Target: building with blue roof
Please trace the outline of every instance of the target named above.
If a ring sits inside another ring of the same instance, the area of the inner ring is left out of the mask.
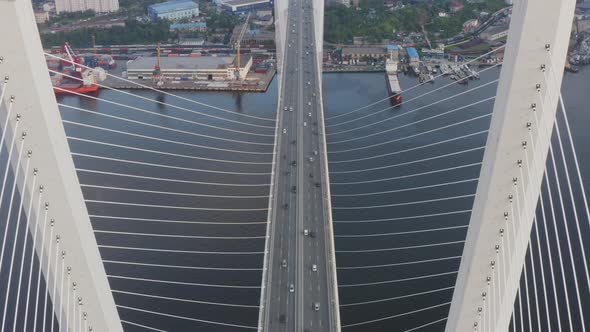
[[[410,59],[411,60],[416,59],[414,60],[419,61],[419,55],[417,51],[414,47],[409,47],[405,50],[407,50],[408,55]]]
[[[199,16],[199,5],[191,0],[175,0],[166,2],[155,4],[148,6],[148,15],[154,20],[161,19],[165,19],[173,21],[178,20]]]

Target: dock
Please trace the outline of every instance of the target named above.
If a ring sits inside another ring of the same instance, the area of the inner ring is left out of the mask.
[[[167,81],[163,81],[160,86],[151,80],[134,80],[126,81],[109,78],[100,84],[107,88],[117,89],[140,90],[154,88],[160,90],[173,90],[196,91],[238,92],[257,92],[262,93],[267,91],[276,73],[276,69],[272,68],[268,72],[254,80],[247,79],[242,82],[238,81],[209,81],[191,80],[181,81],[175,80]]]

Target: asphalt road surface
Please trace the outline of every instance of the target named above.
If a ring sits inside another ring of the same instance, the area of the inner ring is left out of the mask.
[[[337,304],[334,298],[335,290],[332,280],[332,263],[329,249],[331,238],[328,213],[327,175],[322,168],[325,162],[325,147],[320,139],[323,133],[322,110],[320,94],[321,85],[315,48],[315,37],[312,8],[312,0],[291,0],[288,13],[287,35],[282,87],[279,106],[277,150],[271,215],[270,250],[268,261],[268,278],[263,319],[263,331],[307,331],[336,331]]]

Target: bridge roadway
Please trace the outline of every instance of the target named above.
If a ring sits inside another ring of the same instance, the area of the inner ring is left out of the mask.
[[[332,235],[327,204],[328,190],[327,174],[322,169],[326,152],[320,136],[323,132],[322,109],[320,94],[321,85],[316,53],[312,0],[291,0],[288,11],[287,35],[285,43],[285,54],[279,105],[275,171],[271,211],[270,250],[267,259],[268,267],[265,298],[261,326],[263,331],[311,332],[316,331],[338,331],[337,304],[334,284],[332,263],[329,249]]]

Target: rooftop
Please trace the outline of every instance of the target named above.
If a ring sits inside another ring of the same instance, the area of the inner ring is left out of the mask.
[[[410,58],[419,58],[419,56],[417,50],[413,47],[408,47],[407,50],[407,52]]]
[[[230,6],[240,6],[253,4],[268,3],[272,1],[268,0],[226,0],[222,2],[224,3],[223,4]]]
[[[201,57],[162,57],[160,61],[161,70],[216,70],[214,69],[222,70],[226,69],[234,61],[234,57],[222,57],[205,56]],[[150,70],[154,68],[157,61],[157,57],[140,57],[132,61],[127,64],[127,70]]]
[[[159,13],[166,13],[175,11],[180,10],[194,9],[199,7],[198,4],[190,0],[174,0],[166,2],[150,5],[149,8]]]
[[[343,55],[354,54],[386,54],[387,52],[385,48],[379,47],[345,47],[341,50]]]

